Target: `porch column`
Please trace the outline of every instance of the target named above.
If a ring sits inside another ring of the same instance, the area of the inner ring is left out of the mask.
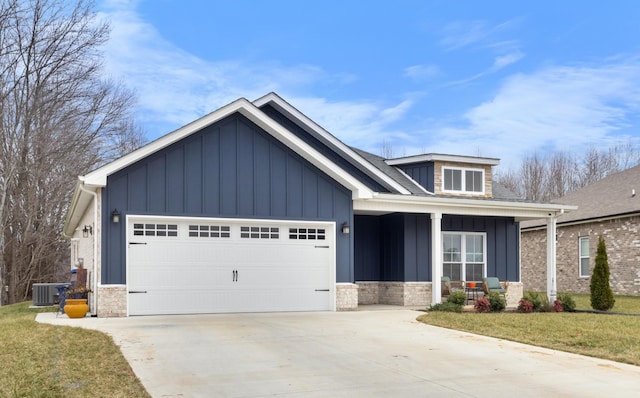
[[[432,304],[441,303],[441,287],[442,267],[441,269],[442,261],[442,236],[441,232],[442,212],[431,213],[431,232],[432,254],[431,258],[432,278]]]
[[[556,226],[557,217],[553,216],[547,218],[547,295],[550,305],[556,300],[557,289],[556,280],[556,235],[557,231]]]

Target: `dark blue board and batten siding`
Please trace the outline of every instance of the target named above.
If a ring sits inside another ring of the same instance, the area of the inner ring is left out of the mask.
[[[378,216],[355,215],[355,232],[354,267],[356,281],[431,281],[431,222],[429,214],[396,214]],[[487,276],[498,276],[502,280],[519,281],[519,231],[517,222],[512,218],[461,216],[444,215],[442,219],[442,232],[486,232],[487,260]]]
[[[103,190],[103,233],[102,278],[104,284],[126,284],[125,253],[125,225],[124,218],[126,214],[147,215],[308,220],[336,222],[336,278],[338,282],[353,282],[352,254],[349,243],[351,236],[340,233],[340,225],[344,222],[352,223],[353,218],[351,192],[342,186],[240,114],[235,114],[201,130],[170,146],[108,177],[107,186]],[[110,214],[115,207],[123,214],[123,222],[116,224],[110,223]]]

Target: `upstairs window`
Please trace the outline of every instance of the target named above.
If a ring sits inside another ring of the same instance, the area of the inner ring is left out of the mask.
[[[443,177],[443,192],[464,193],[484,193],[484,170],[480,169],[472,169],[448,167],[443,167],[442,171]]]

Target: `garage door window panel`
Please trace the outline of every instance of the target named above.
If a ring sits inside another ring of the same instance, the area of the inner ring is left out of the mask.
[[[231,236],[230,226],[218,225],[195,225],[191,224],[189,227],[189,238],[196,238],[200,237],[205,238],[230,238]]]
[[[279,239],[279,227],[249,226],[241,226],[240,231],[240,237],[244,239]]]
[[[150,224],[134,223],[133,230],[133,236],[160,237],[178,237],[178,224]]]
[[[325,240],[326,236],[326,230],[322,228],[289,228],[289,240]]]

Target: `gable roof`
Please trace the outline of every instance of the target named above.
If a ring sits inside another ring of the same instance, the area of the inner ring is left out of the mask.
[[[558,224],[588,222],[595,219],[618,217],[640,212],[640,165],[608,176],[575,192],[554,200],[553,203],[577,205],[578,209],[570,213],[564,214],[557,219]],[[534,220],[522,224],[522,228],[532,228],[544,225],[542,220]]]
[[[152,142],[118,159],[91,172],[80,178],[84,185],[94,187],[104,187],[107,183],[107,177],[148,156],[220,120],[237,112],[241,114],[260,127],[284,144],[304,157],[321,170],[352,191],[354,198],[365,197],[371,197],[372,191],[363,183],[336,165],[329,159],[298,137],[267,116],[252,103],[243,98],[241,98],[233,102]]]
[[[453,212],[457,214],[478,214],[530,218],[556,214],[574,207],[561,205],[533,203],[526,203],[507,196],[493,199],[438,197],[422,187],[413,179],[385,159],[369,153],[352,148],[343,143],[274,93],[270,93],[253,102],[241,98],[150,143],[110,163],[79,177],[63,229],[63,235],[71,236],[99,189],[106,186],[108,177],[122,169],[231,115],[239,113],[261,128],[339,183],[351,191],[355,209],[374,212],[386,212],[409,211],[421,213],[436,211]],[[340,166],[309,143],[272,118],[259,108],[270,105],[287,118],[357,169],[377,182],[390,192],[375,192],[349,171]],[[413,157],[399,159],[400,164],[424,160],[423,156],[431,156],[431,160],[460,159],[482,160],[491,165],[497,164],[498,159],[462,157],[453,155],[420,155]]]

